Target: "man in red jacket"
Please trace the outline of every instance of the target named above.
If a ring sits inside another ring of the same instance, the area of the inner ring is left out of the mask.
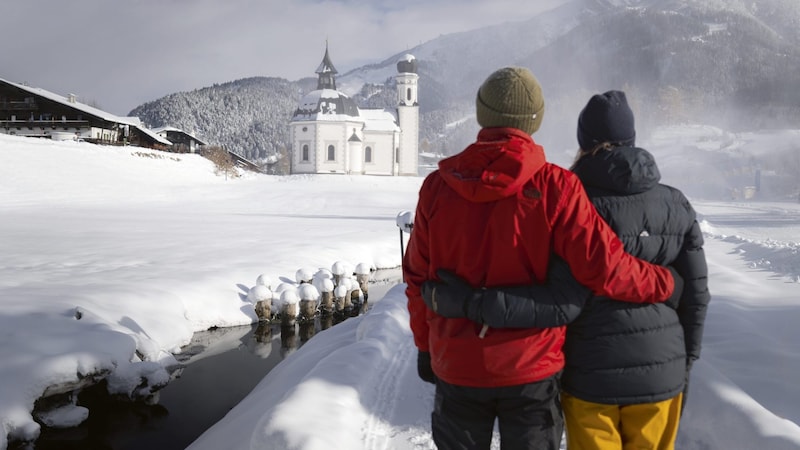
[[[498,422],[503,449],[559,449],[563,426],[559,399],[558,375],[564,365],[564,328],[487,329],[466,318],[444,318],[427,309],[419,290],[425,280],[437,280],[436,269],[443,268],[455,273],[475,287],[493,287],[544,282],[553,253],[567,261],[576,279],[596,294],[631,302],[658,302],[666,300],[673,292],[673,279],[668,269],[643,262],[627,254],[616,235],[596,212],[576,175],[546,161],[543,148],[530,137],[540,127],[545,105],[540,86],[530,70],[511,66],[492,73],[480,87],[476,101],[477,119],[482,128],[476,141],[459,154],[441,161],[438,170],[427,176],[420,190],[414,225],[403,262],[410,322],[418,352],[418,373],[423,380],[437,383],[432,423],[433,439],[439,449],[489,449],[495,418]]]

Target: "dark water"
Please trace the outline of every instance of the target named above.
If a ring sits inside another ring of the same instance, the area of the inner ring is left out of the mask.
[[[279,324],[260,324],[211,330],[195,334],[192,341],[176,358],[185,365],[179,376],[160,391],[157,404],[130,403],[108,397],[103,383],[83,390],[78,397],[78,405],[89,409],[89,418],[78,427],[63,430],[43,428],[39,439],[33,443],[9,445],[9,450],[143,450],[183,450],[241,401],[266,375],[272,368],[318,333],[349,317],[334,316],[298,324],[286,329]],[[391,283],[370,287],[369,298],[378,299],[390,288]],[[364,314],[370,306],[368,301],[362,311],[355,311],[353,315]]]

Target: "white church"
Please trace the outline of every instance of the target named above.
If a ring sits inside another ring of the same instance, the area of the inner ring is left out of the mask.
[[[397,101],[396,116],[391,111],[374,109],[360,109],[350,97],[337,90],[335,77],[337,72],[330,60],[327,45],[324,57],[316,71],[318,78],[317,89],[309,93],[302,98],[290,123],[290,132],[292,145],[291,170],[292,174],[328,173],[403,176],[418,176],[419,118],[417,60],[411,55],[406,55],[397,62]]]

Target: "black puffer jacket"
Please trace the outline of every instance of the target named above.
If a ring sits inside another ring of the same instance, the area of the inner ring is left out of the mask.
[[[438,309],[494,327],[552,327],[568,324],[565,347],[566,363],[562,379],[563,390],[581,399],[597,403],[624,404],[655,402],[673,397],[683,390],[687,372],[687,363],[698,358],[709,295],[702,234],[696,221],[694,210],[680,191],[659,183],[660,174],[651,153],[639,148],[620,147],[582,158],[573,170],[582,181],[597,210],[615,231],[629,253],[656,264],[669,265],[679,273],[683,288],[665,304],[633,304],[593,296],[573,278],[567,265],[555,258],[548,271],[548,284],[474,290],[463,284],[459,289],[445,283],[429,281],[423,292],[424,299],[435,311],[434,292],[438,292]]]
[[[625,404],[663,401],[683,391],[688,357],[695,360],[700,354],[700,343],[707,304],[710,298],[707,285],[707,269],[703,247],[703,238],[690,203],[679,190],[659,183],[660,174],[652,155],[642,148],[621,147],[582,158],[573,169],[580,178],[599,213],[617,233],[629,253],[655,264],[674,266],[684,279],[684,288],[677,312],[665,304],[630,304],[599,297],[590,298],[577,319],[569,325],[565,349],[567,363],[562,380],[563,390],[577,397],[594,403]]]

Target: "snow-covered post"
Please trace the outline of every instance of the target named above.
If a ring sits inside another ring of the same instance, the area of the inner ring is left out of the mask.
[[[340,313],[344,312],[347,308],[347,306],[350,302],[350,298],[348,294],[348,288],[343,285],[338,285],[334,290],[334,296],[335,312]]]
[[[287,289],[281,293],[281,304],[280,313],[282,326],[293,326],[297,321],[299,297],[296,289]]]
[[[310,283],[303,282],[298,289],[299,300],[299,316],[301,321],[306,321],[315,317],[318,305],[320,294],[316,287]]]
[[[367,301],[368,297],[368,289],[369,279],[371,271],[371,266],[367,264],[362,262],[357,265],[355,269],[356,280],[363,294],[364,301]]]
[[[405,210],[397,214],[396,220],[396,224],[400,231],[400,233],[401,265],[404,258],[404,250],[405,246],[404,244],[403,233],[405,232],[410,234],[412,232],[414,219],[414,212]],[[404,274],[403,279],[404,281]]]
[[[272,289],[272,280],[270,276],[266,274],[261,274],[257,277],[256,284],[257,285],[262,285],[266,286],[270,289]]]
[[[365,298],[362,291],[359,287],[355,286],[355,282],[353,288],[350,292],[351,305],[359,307],[359,310],[355,312],[358,313],[360,310],[360,308],[364,303]]]
[[[331,271],[321,267],[314,275],[311,283],[316,287],[320,294],[320,303],[319,307],[322,315],[333,313],[333,291],[335,286],[333,280],[333,275]]]
[[[334,287],[333,280],[327,278],[319,281],[317,288],[320,292],[320,311],[322,315],[328,315],[332,313],[334,309],[334,293],[333,295]]]
[[[257,284],[248,291],[248,298],[254,305],[255,312],[260,321],[269,321],[271,317],[271,306],[273,295],[272,291],[270,290],[268,286],[261,284]]]
[[[347,263],[343,261],[336,261],[332,266],[331,271],[333,275],[334,283],[335,286],[339,286],[341,283],[343,278],[345,278],[351,275],[352,271]]]
[[[314,269],[305,267],[307,268],[301,268],[296,271],[295,278],[298,285],[305,283],[311,283],[313,278],[316,271]]]

